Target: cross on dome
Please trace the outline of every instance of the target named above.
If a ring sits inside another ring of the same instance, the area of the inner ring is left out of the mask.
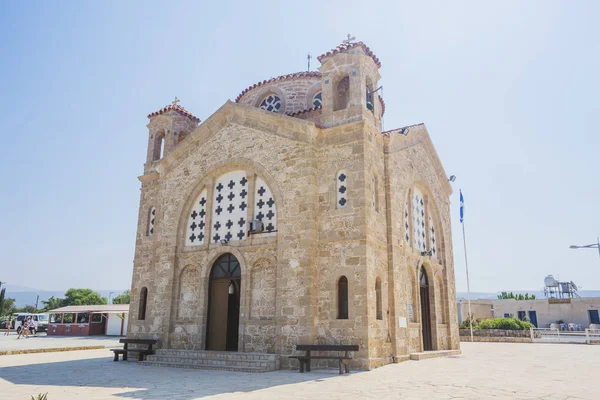
[[[176,95],[175,98],[172,103],[172,105],[175,105],[173,106],[178,105],[176,104],[180,102],[180,101]]]
[[[353,36],[350,35],[352,34],[347,34],[347,39],[342,41],[344,42],[342,43],[348,44],[355,40],[357,38]]]

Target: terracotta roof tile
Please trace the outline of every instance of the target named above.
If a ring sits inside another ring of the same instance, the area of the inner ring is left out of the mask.
[[[181,106],[171,104],[159,110],[148,115],[148,118],[152,118],[152,117],[160,115],[170,111],[174,111],[179,113],[180,114],[189,118],[196,123],[200,123],[201,122],[200,118],[197,117],[192,114]]]
[[[357,42],[353,43],[345,43],[340,45],[334,49],[321,55],[317,57],[317,60],[320,61],[324,58],[330,56],[343,52],[345,52],[353,48],[358,46],[362,47],[366,54],[372,58],[377,66],[381,69],[381,63],[375,55],[368,46],[367,46],[362,42]]]
[[[316,77],[320,78],[321,76],[320,72],[316,71],[307,71],[303,72],[300,72],[289,74],[266,80],[257,83],[247,88],[239,94],[235,100],[237,104],[245,94],[249,91],[258,87],[260,87],[269,83],[307,77]]]
[[[380,102],[382,107],[382,111],[381,116],[383,116],[385,114],[386,106],[384,101],[382,97],[381,96],[377,96]]]
[[[317,110],[322,108],[322,104],[318,106],[309,108],[304,110],[291,113],[286,113],[285,115],[289,116],[294,117],[310,112]]]

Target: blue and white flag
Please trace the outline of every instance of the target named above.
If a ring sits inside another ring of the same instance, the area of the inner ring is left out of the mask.
[[[460,193],[460,223],[463,223],[464,215],[464,200],[463,195],[461,190]]]

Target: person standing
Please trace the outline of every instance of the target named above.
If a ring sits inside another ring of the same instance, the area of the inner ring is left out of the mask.
[[[25,332],[25,318],[22,320],[21,321],[19,327],[16,328],[18,334],[17,339],[20,339],[20,337],[25,335],[24,330]]]
[[[12,320],[11,317],[9,317],[5,324],[6,331],[5,334],[7,336],[9,336],[12,324]]]

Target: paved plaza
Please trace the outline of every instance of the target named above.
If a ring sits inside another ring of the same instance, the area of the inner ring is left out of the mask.
[[[84,399],[115,399],[124,398],[189,400],[202,398],[217,399],[418,399],[581,399],[597,399],[600,373],[600,346],[556,344],[462,343],[463,354],[459,356],[393,364],[367,372],[354,372],[340,377],[335,370],[319,370],[302,374],[295,371],[284,370],[259,374],[165,368],[141,366],[132,361],[115,363],[109,350],[95,350],[0,356],[0,392],[5,399],[25,399],[34,394],[49,392],[48,400]]]
[[[48,336],[44,333],[40,333],[36,336],[31,336],[28,338],[22,337],[17,340],[17,333],[13,331],[9,336],[4,335],[5,330],[0,333],[0,354],[9,351],[36,350],[80,347],[95,346],[113,347],[119,345],[119,338],[114,337],[96,336],[71,337],[59,336]]]

